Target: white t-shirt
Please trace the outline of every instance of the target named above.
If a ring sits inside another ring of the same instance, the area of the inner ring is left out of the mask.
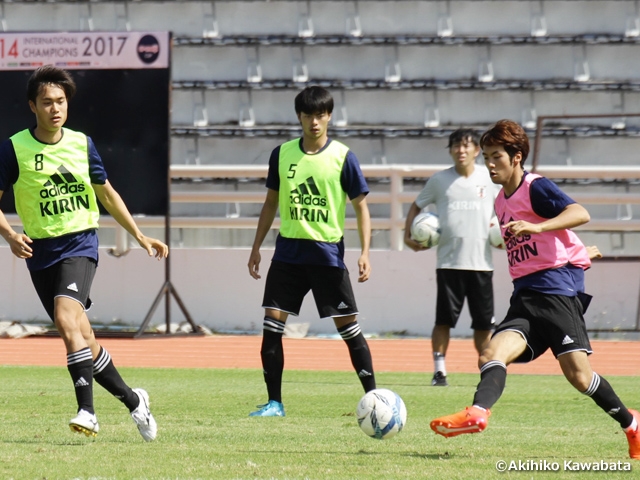
[[[483,271],[493,271],[491,246],[488,240],[489,226],[494,213],[494,201],[501,187],[491,181],[487,168],[483,165],[475,164],[474,172],[468,177],[460,176],[453,166],[435,174],[429,179],[415,201],[416,205],[422,209],[431,204],[435,204],[439,218],[441,233],[437,251],[437,268]]]

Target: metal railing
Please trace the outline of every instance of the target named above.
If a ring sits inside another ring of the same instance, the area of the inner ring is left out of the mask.
[[[396,164],[394,165],[361,165],[364,177],[389,179],[389,192],[372,192],[367,199],[370,204],[390,204],[390,218],[372,218],[372,229],[390,230],[390,249],[399,251],[402,247],[404,220],[403,204],[413,203],[418,193],[404,191],[404,178],[427,178],[451,165],[439,165],[421,166]],[[552,179],[596,179],[600,180],[623,179],[640,179],[640,166],[577,167],[565,166],[538,166],[537,173]],[[172,165],[170,169],[171,178],[266,178],[268,166],[216,166]],[[171,197],[172,202],[191,203],[217,203],[221,202],[250,203],[261,203],[265,196],[265,192],[172,192]],[[585,193],[571,195],[577,202],[589,204],[640,204],[640,194],[624,193],[606,194]],[[640,220],[593,220],[581,229],[592,231],[640,231]],[[255,228],[257,218],[211,218],[206,221],[208,227]],[[357,228],[355,219],[347,219],[346,228],[353,229]],[[174,221],[174,227],[180,226]]]
[[[403,205],[414,202],[418,192],[404,190],[404,180],[408,178],[427,178],[451,165],[439,164],[424,166],[397,164],[383,165],[361,165],[364,176],[371,179],[388,179],[389,191],[369,193],[368,204],[390,204],[389,217],[372,217],[372,229],[390,231],[390,250],[401,250],[403,244],[404,212]],[[536,172],[551,179],[626,180],[640,180],[640,166],[537,166]],[[230,165],[170,165],[170,179],[261,179],[267,176],[268,166]],[[253,192],[223,191],[201,192],[191,191],[170,191],[171,203],[263,203],[266,191]],[[200,217],[171,216],[171,228],[219,228],[252,229],[257,225],[257,217],[204,216]],[[627,205],[640,204],[640,193],[573,193],[571,197],[581,204],[603,205],[620,204]],[[629,232],[640,231],[640,219],[619,220],[609,219],[595,219],[577,230],[594,231]],[[140,227],[165,227],[165,218],[159,217],[135,217]],[[110,216],[103,216],[100,223],[103,228],[114,228],[118,225]],[[348,218],[344,224],[347,229],[357,229],[356,218]],[[9,222],[13,225],[21,225],[17,215],[7,215]],[[116,235],[117,242],[126,240],[126,235]],[[275,220],[273,228],[279,228],[279,221]]]

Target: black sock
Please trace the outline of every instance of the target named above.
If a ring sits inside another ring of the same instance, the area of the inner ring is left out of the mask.
[[[136,409],[139,403],[139,397],[133,391],[124,381],[115,367],[109,354],[103,347],[100,347],[100,351],[93,363],[93,379],[115,397],[125,404],[130,412]]]
[[[263,327],[263,335],[261,351],[261,357],[262,361],[264,378],[267,388],[269,400],[274,400],[282,403],[281,391],[283,368],[284,370],[284,355],[282,342],[282,338],[284,331],[285,323],[265,316]]]
[[[357,373],[365,392],[375,389],[376,385],[371,354],[367,343],[357,322],[354,322],[337,329],[347,345],[351,359],[352,364]]]
[[[489,410],[495,404],[502,394],[505,387],[507,374],[506,365],[499,361],[493,361],[488,362],[481,367],[481,380],[477,387],[474,397],[473,404]]]
[[[600,376],[594,372],[592,378],[589,388],[582,393],[592,398],[594,402],[620,424],[622,428],[626,428],[630,426],[633,420],[633,416],[623,404],[607,380]]]
[[[91,350],[87,347],[75,352],[67,354],[67,366],[73,382],[74,383],[75,393],[78,405],[78,411],[82,409],[87,411],[92,414],[95,413],[93,405],[93,392],[92,388],[93,380],[93,363]]]

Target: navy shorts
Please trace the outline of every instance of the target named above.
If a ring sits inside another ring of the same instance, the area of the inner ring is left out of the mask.
[[[66,297],[74,299],[82,305],[85,310],[89,309],[92,303],[89,297],[91,287],[97,265],[94,259],[86,257],[72,257],[64,259],[45,269],[30,272],[31,278],[36,291],[49,317],[54,321],[54,298],[59,297]]]
[[[514,361],[524,363],[534,360],[550,348],[556,358],[560,355],[576,351],[584,351],[588,354],[592,353],[587,331],[583,316],[583,305],[577,296],[573,297],[547,294],[526,289],[520,291],[515,298],[511,298],[511,305],[504,320],[496,329],[494,336],[503,331],[515,331],[521,334],[526,341],[528,349]]]
[[[436,269],[437,295],[435,325],[455,327],[459,318],[465,298],[467,299],[470,315],[472,319],[471,328],[477,330],[491,330],[495,325],[494,310],[494,298],[492,280],[493,272],[450,269]]]
[[[349,276],[348,270],[329,266],[294,264],[276,261],[272,261],[266,280],[262,307],[281,311],[298,316],[304,298],[311,289],[313,294],[318,312],[321,318],[332,317],[341,317],[357,314],[358,312]]]

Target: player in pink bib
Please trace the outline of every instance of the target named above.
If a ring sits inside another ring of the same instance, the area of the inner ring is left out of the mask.
[[[588,222],[590,217],[586,209],[572,200],[548,179],[525,171],[523,165],[529,153],[529,141],[521,125],[503,119],[482,135],[480,143],[492,181],[503,187],[495,201],[495,210],[503,231],[514,288],[506,318],[497,328],[479,359],[481,377],[471,406],[460,412],[433,420],[430,427],[437,433],[446,437],[479,432],[486,428],[492,407],[502,395],[506,382],[507,366],[514,362],[526,363],[535,359],[551,348],[567,380],[580,392],[592,398],[597,405],[621,425],[627,436],[630,458],[640,459],[640,413],[627,409],[608,382],[592,370],[588,357],[592,352],[583,316],[592,298],[584,292],[584,271],[592,265],[590,259],[601,255],[596,247],[586,247],[570,229]]]
[[[509,229],[505,229],[503,234],[508,255],[510,275],[514,280],[546,269],[563,267],[569,264],[586,270],[591,264],[586,248],[574,232],[568,229],[549,231],[541,231],[534,234],[512,235]],[[503,188],[499,193],[495,202],[495,210],[502,227],[516,219],[527,222],[532,225],[544,223],[548,218],[540,216],[532,205],[531,196],[531,188],[535,181],[544,178],[539,175],[522,171],[524,175],[515,191],[508,196]],[[548,188],[553,189],[551,182]]]

